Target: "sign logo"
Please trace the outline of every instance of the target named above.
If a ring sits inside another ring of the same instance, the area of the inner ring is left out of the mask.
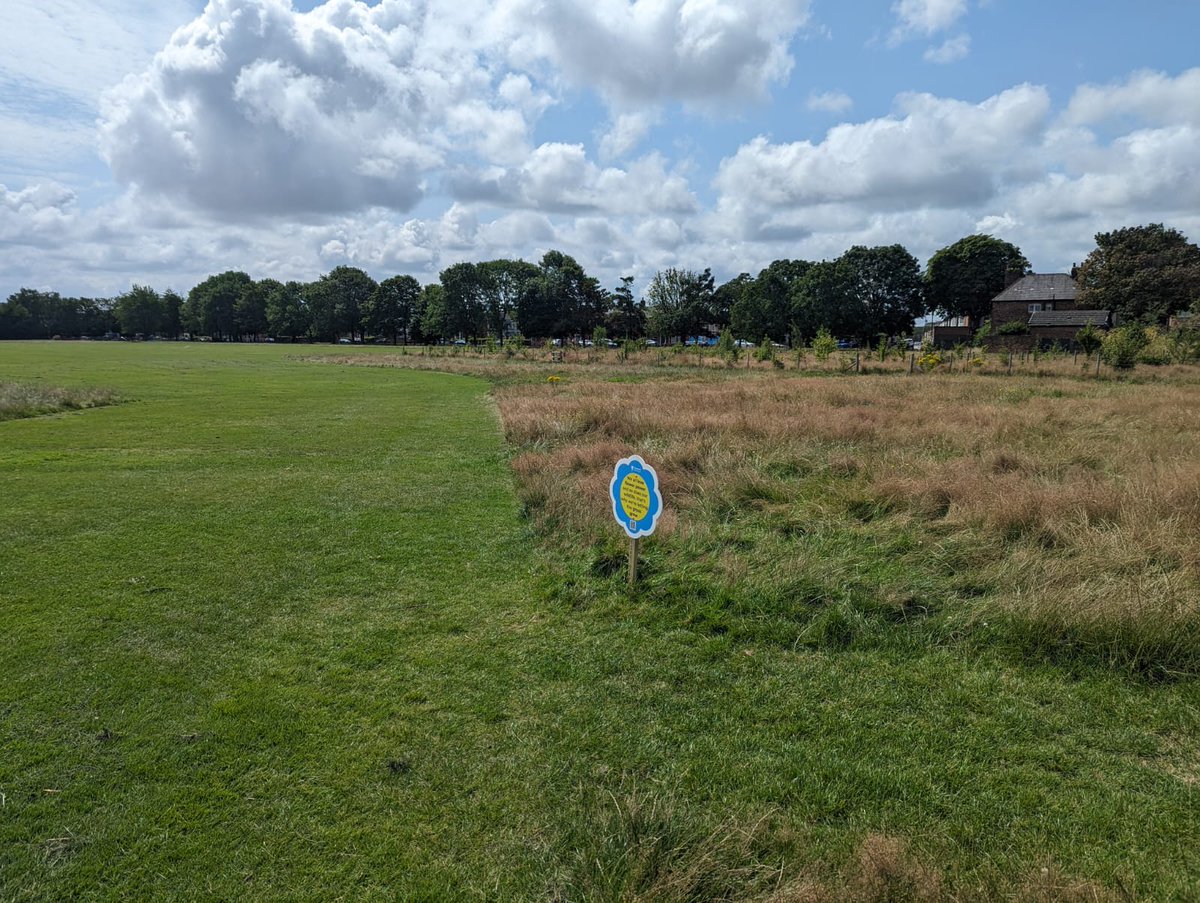
[[[617,461],[610,487],[614,517],[632,539],[652,534],[663,509],[662,499],[658,486],[657,472],[637,454]]]

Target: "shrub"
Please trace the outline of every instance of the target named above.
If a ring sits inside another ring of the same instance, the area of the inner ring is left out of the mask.
[[[760,344],[755,353],[756,360],[763,362],[774,360],[774,350],[771,342],[769,338],[764,336]]]
[[[923,370],[927,372],[937,368],[943,363],[943,359],[939,351],[931,349],[924,352],[917,360],[917,365]]]
[[[739,355],[739,350],[730,329],[727,328],[722,331],[716,346],[716,351],[719,357],[727,362],[737,362]]]
[[[1004,323],[996,329],[998,335],[1015,335],[1026,334],[1028,330],[1026,322],[1019,320],[1012,320]]]
[[[1103,335],[1096,328],[1093,324],[1089,323],[1075,335],[1075,340],[1088,357],[1100,350],[1103,343]]]
[[[812,346],[814,355],[818,361],[825,361],[837,348],[837,343],[827,328],[821,327],[817,333],[813,341]]]
[[[1200,361],[1200,329],[1192,327],[1185,327],[1172,331],[1165,337],[1173,360],[1180,363]]]
[[[1104,361],[1117,370],[1132,370],[1137,362],[1139,354],[1149,341],[1144,327],[1137,324],[1130,324],[1113,330],[1104,338],[1101,351]]]

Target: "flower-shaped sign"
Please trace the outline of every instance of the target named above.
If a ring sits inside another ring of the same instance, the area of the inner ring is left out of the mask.
[[[655,470],[639,456],[635,455],[617,461],[610,487],[614,515],[617,521],[632,539],[652,534],[663,509],[662,499],[658,486],[658,478]]]

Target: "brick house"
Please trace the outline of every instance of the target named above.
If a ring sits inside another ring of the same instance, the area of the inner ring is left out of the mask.
[[[1029,322],[1030,315],[1050,311],[1077,311],[1078,285],[1069,273],[1033,274],[1016,280],[993,299],[991,311],[991,324],[994,332],[1006,323],[1017,321]]]
[[[1067,311],[1054,310],[1031,313],[1028,324],[1028,335],[1035,347],[1044,347],[1056,344],[1068,349],[1075,348],[1075,337],[1079,331],[1089,325],[1101,331],[1106,331],[1112,327],[1112,314],[1106,310],[1073,310]]]

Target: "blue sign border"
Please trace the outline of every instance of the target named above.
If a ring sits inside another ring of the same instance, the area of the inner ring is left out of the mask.
[[[617,462],[610,485],[610,494],[615,518],[629,537],[634,539],[652,534],[663,509],[663,503],[656,471],[638,455],[633,455]],[[624,511],[620,498],[619,488],[627,476],[634,472],[644,480],[649,490],[650,498],[649,512],[641,520],[633,520]]]

